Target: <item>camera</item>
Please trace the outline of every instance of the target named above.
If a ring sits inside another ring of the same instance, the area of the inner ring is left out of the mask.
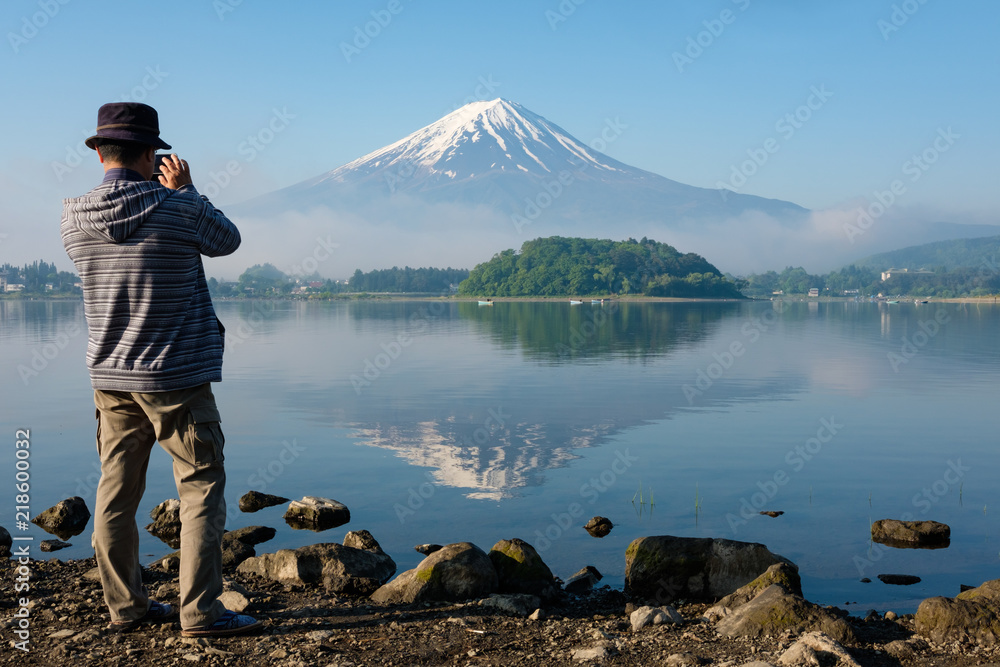
[[[169,157],[169,154],[161,154],[157,153],[159,154],[155,154],[154,161],[154,168],[153,173],[150,180],[155,182],[159,182],[159,178],[162,174],[162,164],[164,160]]]

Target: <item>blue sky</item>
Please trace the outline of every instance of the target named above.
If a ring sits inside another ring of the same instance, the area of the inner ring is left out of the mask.
[[[94,129],[99,104],[125,97],[142,100],[158,108],[163,136],[192,166],[196,186],[225,182],[213,200],[221,206],[310,178],[401,138],[470,100],[507,97],[590,143],[611,119],[626,128],[604,151],[618,160],[688,184],[706,187],[737,184],[741,192],[789,200],[815,210],[854,206],[901,177],[915,154],[934,158],[906,194],[906,208],[950,221],[998,223],[1000,189],[992,187],[1000,145],[996,108],[1000,91],[1000,5],[982,0],[851,0],[821,3],[786,0],[718,0],[696,3],[565,0],[480,3],[408,0],[272,3],[248,0],[184,0],[168,3],[8,0],[0,9],[4,144],[0,159],[0,262],[20,263],[41,257],[68,266],[57,236],[61,197],[81,195],[102,177],[95,154],[76,148]],[[221,175],[234,160],[239,173],[227,179]]]

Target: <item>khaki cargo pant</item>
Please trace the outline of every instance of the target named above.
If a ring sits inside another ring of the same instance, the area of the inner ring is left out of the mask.
[[[173,459],[173,473],[180,501],[181,534],[180,593],[180,617],[182,629],[210,625],[226,610],[218,598],[222,591],[222,564],[221,543],[226,519],[223,437],[218,409],[209,383],[188,389],[153,393],[137,393],[95,390],[98,425],[97,444],[102,473],[97,492],[94,527],[94,546],[106,601],[113,622],[140,619],[149,609],[149,597],[141,581],[138,529],[135,516],[145,489],[145,477],[152,446],[157,440]]]

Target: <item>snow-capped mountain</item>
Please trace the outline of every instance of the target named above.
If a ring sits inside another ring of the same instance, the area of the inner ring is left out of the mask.
[[[433,203],[459,203],[487,206],[507,216],[533,221],[543,213],[557,227],[570,222],[572,227],[607,228],[607,233],[630,234],[629,222],[656,222],[668,225],[720,219],[753,210],[786,220],[802,217],[807,211],[795,204],[724,191],[689,186],[622,163],[590,147],[554,123],[512,101],[499,99],[470,103],[402,139],[329,172],[254,201],[254,210],[306,209],[371,201],[372,196],[390,197],[402,193]]]
[[[686,185],[613,159],[595,148],[624,131],[609,120],[602,136],[587,144],[552,122],[514,102],[500,99],[470,103],[396,142],[314,178],[225,209],[240,225],[245,240],[240,254],[243,265],[271,261],[286,272],[314,252],[325,257],[336,255],[316,246],[330,247],[331,239],[340,245],[342,256],[318,272],[333,277],[395,265],[471,267],[505,248],[518,248],[532,238],[557,235],[620,239],[647,237],[714,259],[711,243],[741,235],[760,243],[763,236],[756,224],[768,225],[768,239],[783,238],[807,219],[809,212],[793,203]],[[747,243],[732,242],[736,257],[748,254]],[[723,223],[733,231],[719,231]]]

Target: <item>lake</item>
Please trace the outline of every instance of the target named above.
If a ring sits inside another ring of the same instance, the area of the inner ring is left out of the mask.
[[[264,302],[218,302],[218,313],[228,330],[223,382],[215,387],[226,435],[228,528],[266,524],[279,530],[258,552],[342,539],[347,530],[369,529],[403,571],[420,562],[414,544],[471,541],[487,551],[499,539],[519,537],[535,545],[556,575],[565,577],[594,564],[614,588],[623,586],[625,548],[636,537],[662,534],[758,541],[800,566],[806,598],[863,614],[868,608],[912,612],[920,600],[1000,577],[1000,507],[995,486],[1000,464],[999,308],[992,305],[839,302],[639,303],[498,302],[490,308],[463,301]],[[0,462],[13,477],[15,428],[31,431],[32,516],[66,497],[80,495],[92,510],[98,474],[92,394],[84,362],[86,339],[82,302],[1,301],[0,355],[6,375],[3,407],[8,443]],[[237,511],[238,498],[250,489],[296,498],[312,494],[338,499],[351,509],[351,524],[321,533],[292,530],[282,522],[283,505],[247,515]],[[952,526],[951,547],[937,550],[893,549],[870,543],[870,523],[883,517],[940,521]],[[168,456],[155,449],[139,520],[164,499],[176,497]],[[605,539],[591,538],[581,526],[594,515],[608,516],[616,526]],[[88,530],[55,556],[62,559],[92,556]],[[141,530],[144,563],[172,550]],[[918,575],[922,583],[905,587],[882,584],[881,573]],[[14,532],[13,489],[0,524]],[[783,511],[777,519],[758,514],[760,510]],[[32,526],[36,540],[50,537]]]

